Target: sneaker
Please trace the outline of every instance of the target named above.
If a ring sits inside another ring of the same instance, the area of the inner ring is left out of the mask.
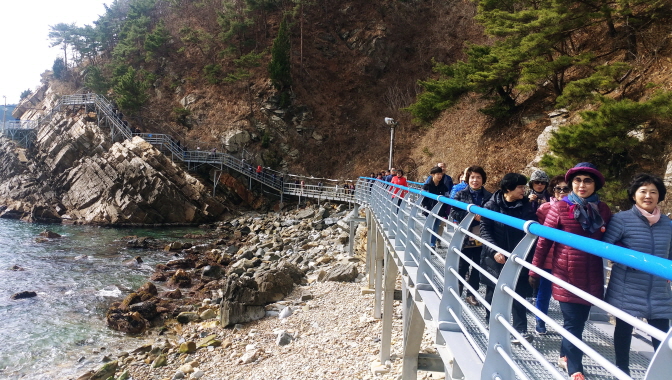
[[[547,334],[547,330],[545,327],[538,324],[535,328],[535,331],[537,335],[545,335]]]
[[[473,306],[479,306],[480,304],[476,298],[472,295],[468,296],[467,296],[465,300],[467,303]]]
[[[534,339],[534,337],[533,335],[528,333],[523,333],[525,334],[522,334],[524,339],[527,341],[531,343]],[[522,343],[518,340],[518,339],[514,337],[510,343],[518,345]]]
[[[559,368],[564,369],[562,370],[567,371],[567,357],[565,356],[561,357],[559,357],[558,360],[557,364]]]
[[[585,379],[584,375],[580,372],[576,372],[570,376],[570,380],[585,380]]]

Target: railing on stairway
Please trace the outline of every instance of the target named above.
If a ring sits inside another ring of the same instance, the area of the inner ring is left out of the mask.
[[[444,371],[447,379],[483,380],[544,379],[566,379],[567,375],[554,364],[559,356],[559,340],[564,336],[583,351],[587,379],[632,379],[660,380],[672,378],[672,332],[663,332],[529,264],[525,259],[540,236],[672,281],[672,261],[546,227],[534,222],[522,220],[411,188],[405,188],[369,178],[359,178],[355,202],[365,210],[368,229],[367,246],[367,267],[370,288],[375,288],[374,316],[382,319],[380,359],[382,364],[391,357],[391,339],[395,283],[400,272],[402,280],[403,335],[402,379],[416,379],[418,369]],[[514,291],[518,276],[523,266],[588,301],[601,310],[627,322],[640,331],[661,341],[660,347],[651,359],[638,352],[631,352],[631,378],[613,364],[612,327],[608,322],[589,321],[582,342],[564,330],[559,312],[542,313]],[[476,214],[524,231],[527,235],[512,252],[506,252],[467,230]],[[461,253],[466,235],[475,238],[508,257],[498,280]],[[556,333],[543,336],[529,344],[510,324],[512,303],[514,299],[523,304],[534,316],[538,316]],[[497,284],[491,305],[456,272],[461,258],[478,268],[479,272]],[[436,214],[443,203],[469,211],[468,216],[458,225]],[[431,330],[438,355],[419,354],[424,328]],[[481,306],[470,306],[458,294],[458,283],[475,294]],[[390,190],[396,186],[408,192],[400,206]],[[434,209],[426,210],[420,205],[425,196],[439,201]],[[448,225],[442,235],[437,235],[432,228],[437,219]],[[430,247],[430,238],[434,234],[445,248]],[[485,307],[491,311],[492,316],[489,322],[485,320]],[[511,337],[517,338],[523,345],[512,345]]]
[[[330,200],[354,203],[354,191],[344,190],[339,191],[330,186],[318,186],[309,182],[316,182],[312,177],[290,176],[299,183],[294,183],[282,173],[265,168],[258,172],[257,168],[244,160],[224,152],[200,150],[190,150],[178,140],[167,134],[141,133],[134,132],[122,118],[111,102],[101,95],[95,94],[76,94],[62,96],[52,110],[37,121],[23,121],[13,124],[7,123],[12,129],[2,129],[2,134],[15,140],[20,138],[24,140],[35,137],[35,131],[40,125],[50,121],[56,113],[61,111],[64,106],[94,106],[99,122],[103,121],[109,126],[113,139],[130,139],[136,136],[142,138],[170,157],[174,161],[184,162],[191,169],[204,164],[211,165],[220,169],[228,168],[236,171],[248,177],[250,181],[255,181],[280,193],[284,194],[321,200]]]

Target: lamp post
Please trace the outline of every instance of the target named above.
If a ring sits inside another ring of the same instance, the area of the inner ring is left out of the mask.
[[[392,168],[393,158],[393,149],[394,133],[394,129],[395,127],[398,123],[393,118],[385,117],[384,120],[387,125],[390,126],[391,133],[390,138],[389,162],[388,169]]]

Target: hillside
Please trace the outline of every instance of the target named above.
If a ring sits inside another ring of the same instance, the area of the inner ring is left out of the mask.
[[[598,110],[609,101],[647,101],[657,92],[670,90],[670,56],[669,37],[671,1],[645,2],[555,2],[550,12],[524,2],[387,0],[361,2],[338,0],[326,2],[266,0],[184,1],[116,0],[92,27],[65,32],[74,48],[67,71],[45,76],[45,80],[64,92],[84,86],[115,99],[133,124],[146,131],[169,133],[199,145],[223,148],[233,131],[246,130],[252,138],[241,147],[254,154],[261,164],[292,172],[334,178],[351,178],[387,167],[390,129],[383,123],[384,116],[397,119],[394,165],[406,169],[411,180],[422,176],[438,161],[446,161],[451,175],[471,164],[482,164],[495,180],[508,171],[522,171],[538,152],[536,138],[550,122],[547,113],[561,106],[569,107],[568,124],[581,122],[580,110]],[[617,180],[643,168],[664,175],[668,146],[662,142],[670,121],[654,113],[619,132],[626,137],[644,124],[658,130],[638,141],[655,150],[656,165],[643,165],[641,155],[632,154],[634,143],[613,154],[628,156],[620,162],[629,169],[609,174]],[[445,67],[463,61],[471,65],[454,101],[444,94],[452,104],[423,123],[404,110],[432,88],[418,81],[461,77],[455,66]],[[284,14],[288,24],[288,79],[273,78],[268,71]],[[506,112],[486,115],[481,111],[503,100],[508,101]],[[582,156],[582,152],[549,166],[550,171]],[[487,48],[485,55],[474,57],[474,46]],[[568,105],[557,101],[568,87]],[[504,50],[520,55],[513,58],[500,56]],[[607,156],[586,154],[584,159],[600,159]],[[557,25],[543,18],[551,14]],[[605,165],[616,165],[610,157]]]

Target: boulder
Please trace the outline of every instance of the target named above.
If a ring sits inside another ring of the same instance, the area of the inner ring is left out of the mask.
[[[106,317],[107,323],[112,329],[128,333],[137,334],[144,332],[148,328],[149,324],[147,320],[142,317],[142,315],[137,312],[126,312],[117,307],[113,307],[108,310]]]
[[[357,267],[355,263],[342,263],[336,265],[330,269],[325,273],[323,281],[351,282],[355,280],[358,276],[358,272]]]
[[[240,129],[234,129],[227,132],[222,136],[221,140],[223,144],[230,153],[236,153],[247,144],[251,141],[251,137],[250,133],[244,130]]]
[[[244,323],[263,318],[265,314],[265,304],[281,300],[291,292],[295,284],[301,284],[305,278],[304,273],[294,265],[286,262],[281,262],[275,269],[260,270],[251,278],[247,276],[240,277],[230,276],[223,290],[223,298],[221,306],[221,326],[227,326],[238,323]]]
[[[186,324],[190,322],[197,321],[200,319],[199,314],[195,312],[181,312],[176,318],[177,321],[182,324]]]
[[[191,278],[187,272],[182,269],[178,269],[168,282],[168,285],[171,286],[182,288],[190,287],[192,283]]]
[[[118,368],[118,361],[112,361],[105,364],[94,373],[88,380],[105,380],[111,377],[113,377]]]
[[[149,321],[153,319],[158,315],[156,303],[150,301],[140,302],[129,306],[129,310],[132,312],[136,312],[140,314],[143,318]]]
[[[181,353],[192,353],[196,351],[197,347],[195,342],[190,341],[188,342],[183,342],[179,347],[178,352]]]
[[[36,297],[37,295],[37,293],[33,291],[23,291],[13,294],[10,298],[10,299],[15,300],[29,298]]]
[[[60,238],[61,236],[61,235],[52,231],[48,230],[44,230],[38,235],[40,236],[52,239],[55,238]]]

